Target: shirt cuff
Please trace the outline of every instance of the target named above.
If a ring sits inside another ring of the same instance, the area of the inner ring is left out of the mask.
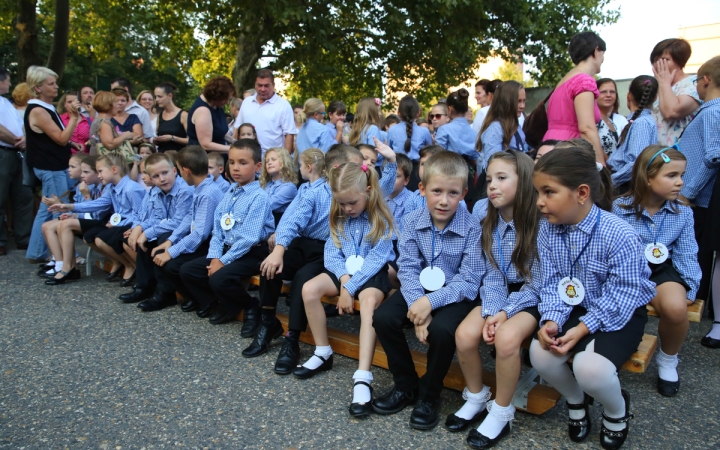
[[[544,313],[541,318],[540,325],[542,327],[546,321],[551,321],[555,322],[558,326],[558,333],[562,332],[562,324],[564,324],[565,318],[563,314],[557,311],[549,311],[551,312]]]
[[[588,311],[585,315],[578,319],[583,322],[589,330],[590,334],[594,334],[600,329],[601,323],[597,318],[592,312]]]

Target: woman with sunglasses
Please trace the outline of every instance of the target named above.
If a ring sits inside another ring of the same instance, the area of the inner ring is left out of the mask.
[[[332,145],[342,142],[343,124],[343,120],[337,120],[334,134],[324,125],[321,122],[326,115],[326,109],[324,103],[319,98],[311,98],[305,101],[302,111],[298,113],[298,120],[303,124],[298,132],[296,146],[297,144],[298,155],[308,148],[320,148],[325,154]]]

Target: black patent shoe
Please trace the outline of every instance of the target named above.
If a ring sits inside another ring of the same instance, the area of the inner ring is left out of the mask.
[[[323,361],[321,365],[315,369],[311,369],[301,366],[296,367],[293,373],[297,378],[302,379],[307,379],[311,378],[317,374],[332,369],[333,361],[333,356],[332,354],[326,359],[321,356],[317,355],[312,355]]]
[[[38,276],[42,278],[51,278],[55,276],[55,274],[59,273],[59,271],[55,271],[54,266],[47,269],[40,269],[37,273]],[[48,270],[52,270],[53,271],[48,273]]]
[[[211,304],[205,307],[200,308],[196,311],[196,315],[201,318],[207,318],[212,314],[214,310],[216,305],[215,303],[211,303]]]
[[[148,288],[134,288],[132,292],[121,294],[118,298],[125,303],[136,303],[151,298],[153,294],[153,290]]]
[[[511,431],[512,425],[512,421],[509,421],[503,428],[497,437],[491,439],[481,434],[477,429],[473,429],[470,431],[466,441],[471,448],[476,449],[485,449],[493,447],[504,437]]]
[[[191,312],[196,311],[199,307],[199,303],[194,300],[190,299],[192,300],[188,300],[181,306],[181,310],[184,312]]]
[[[630,413],[630,402],[629,393],[622,389],[622,395],[625,400],[626,406],[625,416],[622,418],[611,418],[606,416],[604,412],[602,416],[605,421],[616,424],[625,423],[626,425],[624,429],[620,431],[614,431],[607,429],[604,425],[601,427],[600,438],[600,442],[603,449],[610,450],[615,450],[621,448],[627,438],[629,431],[629,420],[633,419],[634,415]]]
[[[370,391],[371,399],[369,402],[362,402],[364,403],[354,402],[350,404],[349,411],[350,415],[357,418],[367,417],[372,410],[371,404],[372,402],[372,394],[373,390],[372,386],[368,383],[362,380],[357,380],[359,381],[355,381],[354,386],[359,384],[364,385],[368,387]]]
[[[568,434],[570,439],[575,442],[581,442],[587,438],[591,429],[591,423],[589,411],[589,405],[593,405],[594,399],[586,394],[585,394],[584,402],[581,404],[573,404],[567,403],[568,409],[571,410],[584,410],[585,416],[581,419],[576,420],[570,419],[568,421]]]
[[[448,415],[445,422],[445,428],[449,431],[454,432],[458,432],[465,431],[468,427],[474,423],[480,422],[487,416],[488,412],[486,408],[484,408],[473,417],[469,420],[461,418],[454,414]]]
[[[173,306],[177,304],[177,300],[175,294],[170,294],[156,293],[153,297],[142,302],[138,304],[138,308],[145,312],[152,312],[161,310],[165,308]]]
[[[300,350],[298,342],[290,339],[286,337],[279,353],[274,368],[274,373],[281,375],[286,375],[290,374],[294,371],[298,364],[300,356]]]
[[[418,394],[417,388],[410,391],[401,391],[395,386],[379,397],[374,399],[371,403],[372,408],[377,414],[385,415],[394,414],[403,410],[406,406],[415,404],[417,400]]]
[[[281,336],[283,332],[283,328],[281,322],[276,319],[274,323],[271,325],[262,324],[257,333],[252,343],[242,351],[242,356],[248,358],[257,357],[267,353],[271,341]]]
[[[123,278],[119,285],[122,287],[132,287],[136,279],[136,276],[135,271],[131,276],[130,278],[126,279]]]
[[[680,380],[673,382],[664,380],[658,377],[657,382],[657,386],[658,392],[662,395],[666,397],[672,397],[676,396],[679,390],[680,384]]]
[[[124,266],[121,265],[116,271],[109,273],[107,277],[106,276],[106,281],[111,282],[119,281],[121,279],[121,275],[124,271]]]
[[[240,334],[244,338],[249,338],[254,337],[258,330],[261,324],[261,317],[260,308],[249,308],[244,311],[243,318],[243,323]]]
[[[75,281],[81,279],[81,273],[77,268],[73,268],[70,272],[60,271],[59,274],[64,275],[60,278],[50,278],[45,281],[45,285],[59,285],[63,284],[68,281]]]
[[[439,422],[440,402],[440,397],[432,400],[426,400],[420,399],[415,405],[410,417],[409,424],[411,428],[421,430],[430,430],[437,426]]]
[[[214,325],[219,325],[229,323],[237,320],[237,317],[230,315],[221,309],[213,313],[209,318],[209,322]]]
[[[701,340],[701,345],[702,345],[706,347],[716,349],[720,348],[720,339],[715,339],[710,337],[706,335]],[[713,324],[720,324],[720,322],[716,321],[713,321]]]

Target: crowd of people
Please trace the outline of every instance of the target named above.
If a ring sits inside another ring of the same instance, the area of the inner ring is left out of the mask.
[[[412,404],[411,428],[431,429],[439,423],[440,391],[456,350],[466,383],[463,406],[444,420],[449,431],[461,432],[478,423],[466,438],[472,448],[490,448],[509,433],[515,410],[511,402],[521,372],[521,342],[533,337],[528,359],[541,376],[567,399],[569,439],[582,442],[592,430],[587,406],[596,398],[604,407],[599,439],[604,449],[621,448],[629,432],[630,394],[621,388],[617,372],[642,341],[649,303],[660,315],[657,391],[671,398],[679,391],[678,356],[688,331],[687,307],[698,298],[709,299],[710,284],[720,290],[720,266],[713,267],[720,188],[715,182],[720,154],[720,56],[710,59],[693,76],[682,72],[692,50],[682,38],[659,42],[650,56],[653,74],[633,79],[626,100],[632,115],[621,117],[616,82],[606,78],[595,80],[605,58],[605,41],[590,31],[573,36],[568,50],[575,66],[526,118],[524,86],[516,81],[482,80],[475,85],[476,113],[468,107],[469,92],[461,87],[433,106],[426,116],[413,96],[402,97],[396,113],[383,117],[379,98],[360,99],[352,116],[344,102],[311,98],[295,108],[275,92],[273,72],[259,70],[254,87],[239,98],[230,78],[212,77],[187,112],[173,104],[176,87],[166,82],[133,98],[131,82],[119,77],[107,92],[86,87],[58,96],[57,75],[48,68],[33,66],[12,93],[14,104],[0,97],[0,254],[6,254],[7,228],[12,225],[17,244],[50,287],[81,279],[76,236],[113,264],[106,280],[131,289],[118,297],[148,313],[176,305],[179,292],[183,310],[220,325],[243,315],[241,336],[254,339],[241,353],[246,359],[264,355],[284,330],[275,313],[284,283],[288,283],[289,324],[273,371],[306,379],[333,368],[333,351],[328,339],[327,316],[353,314],[356,299],[360,310],[359,362],[353,380],[350,415],[393,414]],[[394,384],[386,393],[373,395],[371,365],[377,339],[384,347]],[[427,346],[427,373],[418,377],[403,329],[412,326],[419,341]],[[497,380],[494,400],[484,381],[479,346],[495,347]],[[300,334],[309,327],[316,345],[313,353],[301,363]],[[701,344],[720,349],[720,316]],[[249,294],[246,278],[261,274],[258,296]],[[9,72],[0,67],[0,95],[10,92]],[[33,187],[42,190],[38,211],[33,213]],[[337,307],[323,308],[322,298],[338,296]],[[711,312],[718,315],[720,300],[711,298]]]

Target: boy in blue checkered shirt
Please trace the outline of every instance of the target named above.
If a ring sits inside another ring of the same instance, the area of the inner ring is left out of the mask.
[[[392,389],[372,401],[372,409],[379,414],[395,414],[410,404],[416,403],[410,419],[410,427],[417,429],[432,429],[439,421],[440,393],[455,350],[455,330],[470,311],[480,303],[477,298],[483,270],[480,242],[480,228],[467,210],[458,206],[467,192],[468,169],[463,157],[451,152],[441,152],[427,159],[420,188],[428,205],[406,215],[399,243],[398,276],[402,287],[377,309],[373,318],[373,325],[386,354],[394,380]],[[427,371],[422,378],[418,377],[403,330],[403,325],[409,322],[414,323],[416,335],[423,344],[428,345]]]

